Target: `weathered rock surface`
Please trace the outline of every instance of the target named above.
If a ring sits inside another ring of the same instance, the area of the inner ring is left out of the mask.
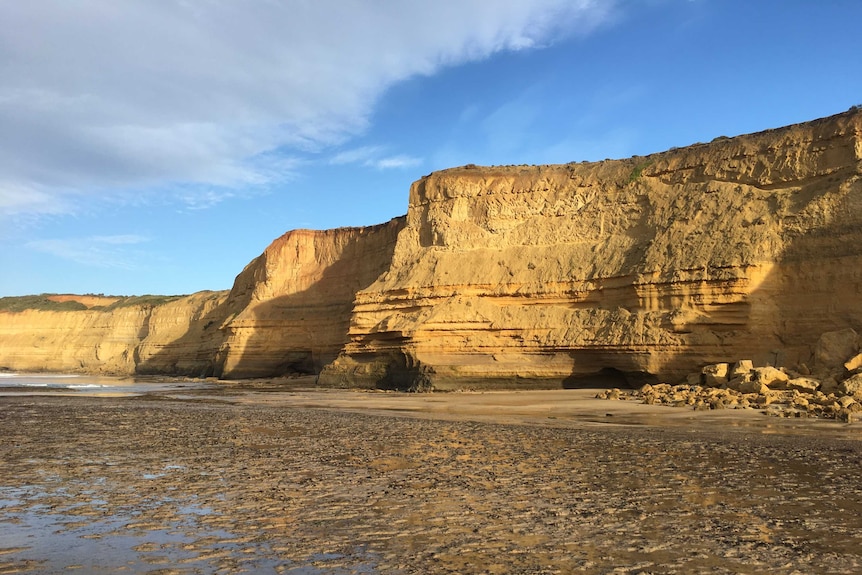
[[[296,373],[315,374],[335,358],[347,342],[351,313],[356,292],[370,285],[389,267],[398,234],[404,226],[404,218],[397,218],[385,224],[371,227],[315,231],[302,230],[289,232],[271,244],[263,254],[250,263],[236,279],[225,306],[227,312],[222,328],[224,340],[216,359],[216,371],[223,378],[264,377]]]
[[[0,368],[19,370],[130,374],[159,374],[234,378],[275,376],[296,373],[317,373],[325,362],[333,360],[345,343],[355,291],[372,283],[387,268],[398,232],[403,226],[403,217],[378,226],[320,231],[295,230],[279,238],[237,276],[233,289],[229,292],[203,292],[163,302],[145,298],[112,298],[110,302],[120,300],[120,304],[70,311],[31,309],[18,312],[0,311]],[[91,303],[88,296],[59,296],[59,300]]]
[[[740,360],[735,363],[729,379],[713,375],[726,373],[729,363],[721,363],[704,366],[700,372],[689,374],[686,385],[673,385],[666,383],[642,386],[639,390],[625,392],[618,389],[610,389],[598,394],[599,398],[613,400],[638,399],[647,404],[662,404],[674,406],[692,406],[696,409],[748,409],[770,407],[765,413],[785,417],[816,417],[837,419],[847,422],[858,420],[862,409],[862,375],[847,369],[840,371],[827,369],[838,361],[834,355],[822,356],[818,353],[816,358],[827,365],[815,365],[824,376],[822,380],[809,375],[801,375],[795,370],[770,366],[754,367],[752,360]],[[821,350],[823,341],[845,341],[832,349],[837,351],[842,346],[847,353],[859,348],[857,340],[850,341],[845,330],[822,335],[816,349]],[[845,368],[854,363],[852,358],[844,362]]]
[[[386,377],[400,377],[402,386],[431,384],[437,387],[492,385],[575,385],[581,377],[611,369],[626,375],[655,374],[678,379],[693,369],[729,357],[748,357],[758,365],[810,362],[821,333],[851,328],[862,323],[862,137],[862,114],[857,111],[805,124],[627,160],[539,167],[459,168],[431,174],[412,185],[407,226],[399,236],[391,268],[372,285],[357,294],[348,344],[339,358],[324,369],[322,380],[372,384]]]
[[[16,312],[0,311],[0,367],[23,371],[46,371],[127,374],[159,374],[212,375],[212,359],[221,342],[218,327],[206,319],[224,303],[227,292],[202,292],[178,298],[112,298],[110,304],[72,311],[55,311],[48,309],[29,309]],[[66,301],[92,302],[85,296],[78,300],[67,296]]]
[[[106,312],[0,312],[0,365],[8,368],[200,374],[241,377],[320,372],[321,384],[424,389],[501,386],[574,386],[586,381],[632,383],[650,375],[677,382],[706,365],[743,357],[756,365],[817,366],[817,381],[840,380],[845,362],[860,349],[849,333],[862,327],[862,113],[858,110],[807,123],[626,160],[533,167],[462,167],[431,174],[412,185],[407,217],[374,228],[287,233],[239,275],[230,294],[197,294],[163,315],[172,327],[151,331],[146,309]],[[721,376],[729,381],[739,377],[732,371]]]

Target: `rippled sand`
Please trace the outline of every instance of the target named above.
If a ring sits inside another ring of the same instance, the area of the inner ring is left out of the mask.
[[[757,413],[713,414],[591,400],[583,391],[411,396],[344,392],[269,392],[259,389],[203,395],[154,395],[130,398],[0,397],[0,573],[60,573],[284,573],[307,574],[404,573],[862,573],[862,447],[857,426],[772,420]]]

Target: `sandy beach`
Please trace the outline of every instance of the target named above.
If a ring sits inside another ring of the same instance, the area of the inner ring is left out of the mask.
[[[281,573],[306,574],[401,573],[858,573],[862,568],[862,447],[859,424],[771,418],[754,411],[704,412],[593,399],[596,390],[423,394],[317,391],[260,385],[118,397],[12,394],[0,398],[0,573]]]

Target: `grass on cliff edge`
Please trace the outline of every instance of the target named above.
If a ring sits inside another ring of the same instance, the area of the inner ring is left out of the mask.
[[[17,312],[27,310],[68,311],[75,311],[88,309],[85,305],[76,301],[69,301],[59,302],[49,299],[49,294],[43,294],[41,295],[4,297],[0,298],[0,311]]]
[[[632,171],[626,183],[626,184],[630,184],[636,181],[641,177],[643,170],[650,166],[652,164],[652,160],[647,160],[636,165]]]
[[[90,309],[108,311],[120,308],[136,306],[155,307],[180,299],[187,296],[182,295],[172,296],[148,295],[126,297],[106,306],[95,306]]]
[[[77,301],[64,301],[60,302],[50,299],[51,294],[40,294],[42,295],[0,297],[0,311],[17,312],[28,310],[55,311],[80,311],[90,309],[104,311],[109,311],[120,308],[135,306],[144,306],[155,307],[179,299],[185,296],[163,296],[149,295],[125,297],[107,306],[94,306],[90,308]]]

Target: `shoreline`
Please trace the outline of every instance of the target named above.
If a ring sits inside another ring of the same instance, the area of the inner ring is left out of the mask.
[[[667,415],[667,408],[685,412],[698,411],[700,421],[728,421],[735,425],[750,421],[752,414],[772,418],[824,423],[788,424],[784,427],[816,427],[822,429],[862,429],[862,397],[845,395],[767,387],[756,393],[745,393],[723,386],[658,384],[620,390],[601,385],[546,389],[522,388],[435,390],[414,392],[357,387],[352,388],[321,386],[314,375],[270,378],[228,379],[180,377],[158,375],[118,376],[61,373],[52,372],[23,373],[0,371],[0,397],[40,393],[37,388],[49,395],[123,397],[168,392],[210,395],[215,399],[257,393],[260,400],[274,401],[279,392],[287,402],[296,402],[299,394],[305,394],[308,406],[323,404],[341,408],[371,408],[370,402],[346,401],[350,397],[389,397],[393,406],[383,406],[378,409],[421,413],[426,412],[451,418],[460,413],[476,417],[499,416],[539,419],[545,414],[548,418],[595,417],[621,415],[630,419],[653,420],[655,425],[678,425],[694,416]],[[61,382],[54,385],[31,383],[29,387],[4,385],[5,380],[35,378],[37,382],[55,380]],[[438,399],[450,396],[465,398],[457,402]],[[71,381],[91,381],[95,384],[67,384]],[[451,403],[455,407],[443,408],[437,404]],[[602,402],[591,401],[601,396]]]
[[[590,390],[417,394],[385,392],[252,391],[236,388],[219,394],[162,392],[122,398],[23,395],[0,398],[0,458],[0,573],[59,573],[74,569],[96,575],[118,572],[181,574],[240,572],[361,574],[416,573],[529,573],[690,572],[858,573],[862,565],[862,484],[857,473],[862,450],[857,426],[821,433],[821,421],[790,421],[748,412],[702,412],[589,398]]]
[[[632,394],[623,393],[617,400],[599,399],[610,391],[603,387],[543,390],[436,391],[417,393],[383,390],[324,388],[313,386],[314,378],[265,378],[249,380],[212,380],[147,376],[133,379],[115,378],[122,382],[134,381],[135,386],[106,391],[96,386],[76,389],[54,388],[3,387],[0,380],[0,404],[8,397],[59,397],[83,399],[157,400],[161,402],[208,403],[326,410],[451,421],[468,421],[505,424],[524,424],[557,428],[611,426],[632,426],[704,429],[715,431],[746,430],[803,435],[820,434],[862,438],[862,421],[843,422],[833,419],[806,417],[793,417],[762,407],[711,410],[695,409],[691,406],[675,406],[644,403]],[[111,382],[114,378],[100,376],[98,381]]]

